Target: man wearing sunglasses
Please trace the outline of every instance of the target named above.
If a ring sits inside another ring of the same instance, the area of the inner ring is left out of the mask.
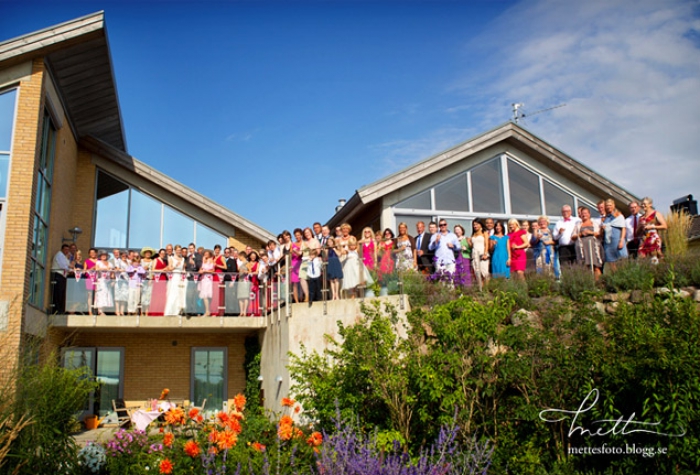
[[[455,273],[455,251],[460,250],[461,246],[457,237],[454,233],[450,232],[446,220],[440,220],[438,225],[440,230],[432,236],[429,247],[430,250],[435,252],[435,260],[436,270],[451,273]]]

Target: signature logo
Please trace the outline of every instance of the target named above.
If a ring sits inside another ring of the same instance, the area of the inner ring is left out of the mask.
[[[593,421],[590,424],[591,429],[578,424],[579,416],[593,409],[596,405],[599,399],[599,390],[594,388],[588,394],[583,400],[577,410],[553,409],[548,409],[542,410],[539,414],[540,419],[546,422],[560,422],[570,417],[572,418],[568,434],[569,437],[577,433],[583,436],[591,436],[626,435],[634,433],[646,433],[670,437],[682,437],[687,433],[684,429],[682,433],[676,434],[672,434],[660,432],[658,428],[662,422],[647,422],[635,420],[636,413],[633,412],[628,418],[621,416],[617,419],[605,419]]]

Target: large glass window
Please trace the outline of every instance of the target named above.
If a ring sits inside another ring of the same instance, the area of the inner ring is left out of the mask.
[[[550,216],[556,216],[560,215],[562,206],[568,205],[572,208],[574,217],[576,213],[573,196],[546,180],[544,180],[544,191],[546,214]]]
[[[471,171],[471,175],[473,210],[475,212],[492,213],[503,213],[505,212],[501,171],[501,164],[500,157],[491,160],[475,168]]]
[[[512,160],[508,160],[508,170],[511,210],[513,214],[526,215],[541,215],[541,210],[540,193],[539,176]]]
[[[411,197],[401,202],[396,205],[397,208],[412,209],[431,209],[431,201],[430,190],[426,190]]]
[[[223,405],[223,401],[227,400],[227,348],[192,348],[191,369],[191,400],[195,406],[201,406],[204,399],[207,399],[206,408],[222,409]]]
[[[40,148],[39,165],[36,176],[36,183],[37,187],[34,214],[34,229],[31,258],[29,302],[38,307],[43,307],[44,301],[44,285],[46,261],[46,239],[48,234],[51,198],[51,191],[54,162],[56,134],[56,130],[49,115],[45,111],[42,129],[42,136]]]
[[[98,171],[97,178],[96,207],[94,246],[100,248],[128,248],[135,249],[147,246],[159,248],[169,243],[185,246],[192,242],[211,249],[214,244],[226,245],[227,241],[226,237],[150,196],[145,194],[102,171]]]
[[[194,241],[194,224],[193,220],[165,205],[163,216],[163,244],[181,244],[183,247]],[[224,245],[226,243],[222,242],[220,244]]]
[[[13,125],[14,123],[15,108],[16,88],[8,91],[0,92],[0,152],[5,152],[9,153],[11,149]]]
[[[463,173],[434,187],[435,207],[439,210],[462,211],[469,212],[468,186],[466,173]]]
[[[212,249],[217,243],[223,247],[227,247],[227,239],[223,236],[209,228],[205,226],[200,223],[196,223],[196,245],[205,247],[207,249]]]
[[[433,216],[426,215],[422,216],[412,215],[395,215],[396,227],[397,229],[399,223],[404,222],[407,224],[408,234],[412,236],[416,236],[416,223],[420,221],[424,223],[426,232],[428,229],[429,222],[433,220]]]
[[[105,173],[99,172],[97,181],[95,239],[97,246],[111,249],[116,248],[127,248],[129,186]]]
[[[129,247],[134,248],[138,248],[147,246],[156,247],[161,247],[161,220],[162,204],[154,199],[132,188],[131,195],[129,222]]]

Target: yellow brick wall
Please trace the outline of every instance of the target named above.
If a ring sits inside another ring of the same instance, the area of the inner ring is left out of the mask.
[[[20,82],[17,99],[17,112],[14,131],[7,201],[3,212],[6,213],[2,269],[2,284],[0,290],[0,300],[10,301],[7,332],[3,337],[3,344],[16,349],[20,347],[24,302],[29,280],[28,265],[32,236],[28,230],[32,229],[33,197],[33,183],[35,175],[37,149],[39,141],[42,100],[42,85],[44,73],[43,60],[34,60],[31,75]],[[3,367],[11,367],[13,362],[10,355],[10,361],[3,362]]]
[[[255,237],[239,229],[236,229],[236,237],[229,237],[229,241],[228,245],[234,247],[239,250],[244,250],[249,244],[253,249],[257,250],[266,246],[266,240],[264,241],[258,237]]]
[[[228,347],[228,399],[245,390],[245,372],[244,368],[245,350],[244,344],[246,335],[225,333],[221,334],[137,333],[77,333],[70,340],[70,346],[81,347],[124,347],[124,398],[128,400],[141,400],[158,397],[163,388],[170,388],[170,398],[190,399],[191,347]]]
[[[87,252],[92,242],[92,236],[95,204],[94,201],[96,182],[96,168],[91,159],[91,153],[81,149],[78,151],[77,160],[77,165],[75,177],[76,185],[76,193],[73,198],[72,209],[72,218],[71,223],[67,229],[74,226],[80,227],[83,232],[77,237],[77,246],[82,252],[84,258],[88,257]]]

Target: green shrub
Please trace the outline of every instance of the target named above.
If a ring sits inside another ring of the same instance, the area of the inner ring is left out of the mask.
[[[628,260],[618,263],[615,270],[609,269],[605,269],[605,273],[603,274],[602,281],[607,291],[613,292],[638,290],[645,291],[649,291],[654,288],[657,278],[657,274],[663,266],[661,265],[655,266],[647,259],[637,259],[635,260]]]
[[[597,284],[594,276],[590,268],[577,264],[566,267],[562,269],[559,287],[560,294],[573,300],[579,302],[586,300],[600,293],[600,289]]]
[[[70,473],[77,468],[77,448],[74,440],[70,435],[74,425],[74,416],[84,408],[89,394],[98,387],[88,369],[84,368],[69,370],[59,366],[55,355],[50,355],[45,364],[28,364],[20,367],[17,382],[17,395],[13,410],[15,415],[28,415],[33,423],[22,430],[18,438],[13,442],[8,467],[20,474],[29,474]]]
[[[550,275],[535,273],[526,273],[526,279],[528,295],[533,298],[538,298],[550,295],[555,291],[555,279]]]

